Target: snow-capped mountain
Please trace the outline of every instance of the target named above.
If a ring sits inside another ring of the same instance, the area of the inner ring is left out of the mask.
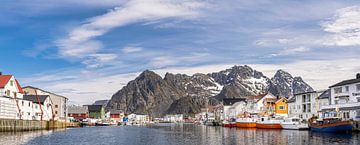
[[[183,74],[175,74],[167,73],[164,78],[151,71],[145,71],[134,80],[129,82],[126,86],[113,95],[108,104],[108,109],[121,109],[128,113],[134,113],[149,114],[153,116],[161,116],[167,113],[188,113],[190,114],[198,112],[209,103],[212,104],[216,104],[224,98],[242,98],[269,92],[275,95],[289,97],[294,93],[304,92],[313,90],[310,86],[303,81],[300,77],[293,77],[288,73],[282,70],[277,71],[274,77],[270,79],[259,72],[246,65],[244,66],[237,66],[218,72],[207,74],[202,74],[200,73],[190,76]]]

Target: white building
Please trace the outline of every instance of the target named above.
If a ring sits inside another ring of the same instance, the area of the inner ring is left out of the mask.
[[[346,119],[360,120],[360,74],[357,74],[355,79],[346,80],[338,83],[329,87],[331,91],[330,104],[331,105],[325,106],[321,108],[324,113],[329,112],[336,112],[337,116]]]
[[[226,120],[236,119],[238,115],[244,112],[245,110],[246,104],[246,100],[243,98],[232,98],[230,99],[223,99],[223,119]]]
[[[3,75],[0,71],[0,118],[5,119],[21,119],[22,115],[20,114],[19,101],[17,100],[21,100],[23,97],[23,91],[20,85],[13,75]]]
[[[182,114],[167,114],[169,115],[165,115],[163,118],[163,121],[168,122],[184,122],[184,115]]]
[[[51,98],[48,98],[51,100],[52,104],[51,108],[52,108],[54,115],[54,120],[62,121],[66,121],[67,119],[68,110],[67,106],[68,98],[65,97],[48,91],[46,91],[42,89],[31,86],[27,86],[23,88],[23,90],[25,95],[47,95]]]
[[[324,101],[324,99],[318,99],[320,95],[324,93],[324,91],[311,91],[313,92],[309,92],[294,94],[294,96],[288,100],[288,116],[291,117],[299,117],[299,118],[307,120],[311,118],[311,117],[318,116],[318,112],[320,111],[320,100],[322,104]]]
[[[245,112],[252,114],[261,114],[265,115],[266,114],[270,114],[275,113],[275,102],[277,101],[277,97],[270,93],[265,93],[267,94],[262,94],[255,96],[251,96],[247,97],[247,102]]]
[[[55,116],[52,109],[52,103],[50,99],[50,96],[46,95],[24,95],[23,98],[24,104],[22,102],[20,106],[22,114],[26,114],[26,118],[22,118],[25,120],[44,120],[46,121],[53,120]]]

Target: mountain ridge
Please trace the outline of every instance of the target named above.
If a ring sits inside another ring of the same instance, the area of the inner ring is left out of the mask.
[[[201,108],[205,107],[209,104],[216,104],[225,98],[243,98],[250,96],[261,94],[269,92],[277,96],[285,97],[289,98],[294,93],[313,91],[313,88],[309,85],[300,77],[294,77],[289,73],[283,70],[279,69],[272,78],[269,78],[262,73],[246,65],[242,66],[236,66],[236,65],[228,69],[207,74],[197,73],[193,75],[166,73],[164,77],[162,77],[154,72],[149,70],[146,70],[113,95],[107,106],[107,109],[117,109],[125,111],[127,113],[148,114],[155,117],[160,117],[166,114],[177,114],[181,113],[186,114],[194,114],[200,112]]]

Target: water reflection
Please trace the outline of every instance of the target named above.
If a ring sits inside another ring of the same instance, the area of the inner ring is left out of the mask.
[[[359,141],[360,137],[358,133],[348,134],[333,134],[313,133],[309,131],[283,130],[249,129],[211,127],[188,124],[160,124],[156,125],[144,127],[131,126],[109,127],[93,127],[70,129],[63,131],[41,131],[37,132],[11,133],[0,133],[0,143],[9,145],[14,144],[44,145],[48,144],[55,145],[61,145],[82,144],[86,145],[103,144],[110,144],[153,145],[232,145],[236,144],[243,145],[266,145],[270,144],[283,145],[291,144],[298,145],[304,145],[313,144],[318,145],[341,144],[360,144]]]

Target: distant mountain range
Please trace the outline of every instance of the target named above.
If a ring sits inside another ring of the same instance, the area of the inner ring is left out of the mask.
[[[224,98],[245,98],[249,96],[257,95],[269,92],[277,96],[286,97],[288,98],[295,93],[313,91],[313,88],[303,81],[301,77],[294,77],[290,74],[282,70],[278,70],[272,78],[265,77],[262,72],[257,71],[246,65],[244,66],[237,66],[218,72],[206,74],[197,73],[191,76],[183,74],[175,74],[167,73],[164,78],[163,78],[154,72],[147,70],[141,73],[136,79],[131,81],[125,86],[113,95],[107,106],[108,109],[119,109],[124,111],[127,113],[148,114],[155,117],[159,117],[168,114],[182,113],[185,114],[192,114],[200,112],[202,108],[206,106],[206,104],[217,104]]]

